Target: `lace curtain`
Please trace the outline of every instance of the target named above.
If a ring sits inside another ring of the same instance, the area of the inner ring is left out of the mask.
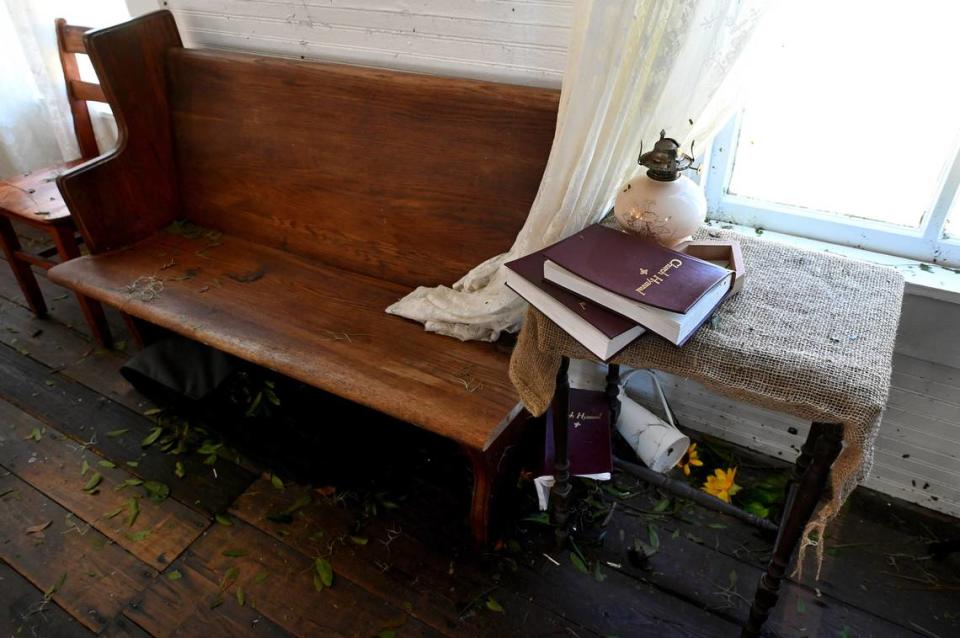
[[[3,61],[0,76],[0,178],[73,159],[79,155],[58,53],[54,22],[59,16],[67,19],[69,23],[92,27],[104,26],[126,20],[129,16],[124,0],[99,0],[95,2],[78,2],[74,0],[0,0],[0,57]],[[113,147],[116,141],[115,123],[107,105],[89,103],[94,129],[101,152]],[[96,77],[84,56],[79,56],[83,78],[95,82]]]
[[[673,138],[707,148],[708,136],[717,130],[735,103],[736,74],[743,52],[768,2],[763,0],[577,0],[554,141],[539,191],[526,221],[509,252],[486,260],[450,287],[421,287],[388,308],[387,312],[422,322],[427,330],[466,340],[495,340],[501,332],[518,330],[525,303],[504,285],[503,262],[534,252],[600,219],[609,209],[619,186],[637,173],[636,159],[642,140],[649,146],[663,128]]]

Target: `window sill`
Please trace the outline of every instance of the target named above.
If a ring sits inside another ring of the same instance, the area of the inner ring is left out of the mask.
[[[903,274],[906,282],[905,294],[936,299],[943,301],[960,304],[960,270],[943,267],[905,258],[885,254],[766,230],[760,230],[717,220],[707,220],[707,227],[727,229],[749,236],[757,235],[773,240],[814,251],[824,251],[867,262],[894,267]]]

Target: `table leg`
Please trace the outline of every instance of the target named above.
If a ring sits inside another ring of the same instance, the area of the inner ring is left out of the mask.
[[[557,376],[555,393],[552,408],[552,423],[554,443],[554,471],[555,483],[552,491],[551,500],[553,504],[553,522],[555,526],[558,547],[564,546],[568,539],[569,498],[572,491],[572,485],[569,470],[568,446],[569,388],[568,370],[570,361],[567,357],[562,357]]]
[[[842,426],[835,424],[813,424],[798,460],[801,464],[805,463],[806,467],[798,468],[796,481],[792,484],[770,561],[765,572],[761,577],[750,612],[749,618],[742,631],[742,637],[752,638],[758,636],[771,611],[778,601],[781,584],[790,561],[796,551],[804,531],[826,487],[830,469],[842,449]]]
[[[611,436],[613,436],[618,419],[621,407],[619,399],[620,383],[620,368],[619,364],[608,364],[607,368],[605,392],[608,400],[610,412],[610,418]]]

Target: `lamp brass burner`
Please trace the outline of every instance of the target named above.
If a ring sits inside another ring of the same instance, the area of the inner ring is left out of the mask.
[[[658,181],[673,181],[679,178],[683,170],[691,169],[695,158],[679,151],[680,146],[676,139],[665,137],[665,130],[661,130],[660,139],[656,142],[652,151],[643,154],[642,141],[640,154],[638,158],[638,164],[648,167],[647,176]]]

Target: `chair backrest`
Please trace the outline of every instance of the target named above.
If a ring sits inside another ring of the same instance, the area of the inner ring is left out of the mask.
[[[404,284],[449,284],[479,262],[509,248],[536,195],[554,136],[559,91],[347,66],[172,47],[167,54],[167,66],[178,186],[184,215],[196,223],[357,272]]]
[[[80,76],[77,54],[87,54],[82,36],[91,28],[66,24],[66,19],[60,18],[55,21],[59,54],[74,124],[74,128],[81,154],[82,159],[89,159],[100,155],[96,141],[87,102],[92,101],[107,103],[107,101],[99,84],[83,81]]]

